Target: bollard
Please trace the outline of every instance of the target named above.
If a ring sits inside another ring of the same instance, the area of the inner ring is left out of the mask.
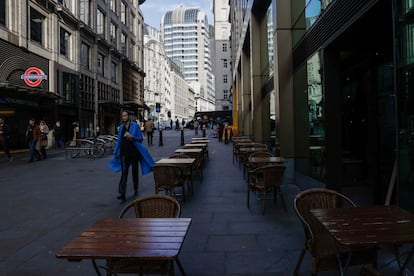
[[[184,129],[181,129],[181,146],[184,146]]]
[[[163,140],[162,131],[160,128],[159,133],[159,146],[163,146]]]

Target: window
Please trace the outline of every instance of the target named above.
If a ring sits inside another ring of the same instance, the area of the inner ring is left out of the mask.
[[[80,0],[80,11],[79,9],[80,20],[87,24],[88,25],[90,25],[90,0]]]
[[[110,8],[115,14],[116,12],[116,3],[117,5],[116,0],[110,0],[109,3]]]
[[[0,0],[0,25],[5,25],[6,23],[6,0]]]
[[[115,62],[111,62],[111,81],[116,82],[117,82],[116,74],[117,66]]]
[[[59,5],[60,4],[64,7],[72,11],[72,0],[58,0]]]
[[[120,18],[122,23],[125,24],[126,24],[126,4],[123,2],[121,2],[121,16]]]
[[[70,33],[65,30],[66,29],[60,28],[60,54],[65,55],[63,56],[69,57],[70,47]]]
[[[223,68],[227,68],[228,67],[228,63],[227,59],[223,59]]]
[[[227,43],[223,43],[222,46],[222,50],[223,52],[227,52]]]
[[[228,99],[228,90],[223,90],[223,97],[224,99]]]
[[[221,19],[225,21],[227,20],[227,9],[226,8],[222,8],[221,11]]]
[[[30,10],[30,39],[39,43],[42,44],[43,27],[43,23],[45,18],[45,16],[44,16],[32,8]]]
[[[97,33],[100,34],[105,34],[105,17],[104,13],[100,10],[98,8],[97,15]]]
[[[227,74],[225,75],[223,75],[223,82],[225,85],[228,81],[228,77]]]
[[[99,53],[98,52],[97,61],[97,70],[98,74],[103,75],[104,75],[104,63],[105,59],[104,55],[103,55]]]
[[[121,34],[121,53],[124,55],[128,54],[127,53],[127,44],[126,46],[127,41],[127,37],[125,33],[123,31]]]
[[[90,48],[86,43],[82,42],[81,47],[81,54],[80,58],[81,58],[80,62],[82,66],[88,69],[89,69],[89,64],[90,60],[89,56]]]
[[[111,42],[116,43],[116,37],[117,27],[114,23],[114,22],[111,21],[110,32],[110,34]]]

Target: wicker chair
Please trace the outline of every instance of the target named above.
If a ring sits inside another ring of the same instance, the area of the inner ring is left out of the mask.
[[[155,184],[155,193],[157,194],[161,191],[165,191],[166,194],[170,194],[171,196],[176,197],[176,188],[181,187],[182,189],[182,193],[183,201],[185,201],[185,184],[186,176],[184,171],[178,166],[171,164],[158,164],[152,167]]]
[[[249,172],[247,183],[247,208],[250,208],[250,192],[254,191],[258,191],[262,192],[262,214],[265,210],[265,206],[266,196],[269,192],[273,192],[275,206],[277,200],[277,196],[280,196],[285,211],[287,211],[286,205],[280,187],[283,181],[283,177],[285,169],[285,166],[275,165],[268,165],[266,166],[259,167]]]
[[[176,218],[180,217],[181,209],[179,202],[175,198],[165,195],[148,195],[140,198],[136,199],[124,208],[120,213],[119,218],[123,218],[127,215],[131,213],[130,210],[133,209],[136,218]],[[120,273],[135,274],[143,275],[144,274],[167,274],[173,269],[173,263],[166,261],[161,262],[139,261],[135,261],[120,259],[112,259],[107,261],[107,276]],[[182,267],[177,257],[176,261],[179,267]]]
[[[258,167],[260,167],[258,166],[250,163],[249,160],[250,157],[272,157],[273,155],[269,152],[265,150],[260,150],[262,151],[257,151],[252,153],[244,160],[243,167],[244,171],[243,172],[244,176],[246,174],[246,170],[248,172]],[[260,166],[263,166],[268,164],[261,164]]]
[[[330,270],[338,268],[336,253],[336,247],[334,239],[312,215],[309,210],[319,208],[356,207],[355,203],[347,197],[333,190],[325,189],[310,189],[302,192],[297,195],[294,201],[294,209],[302,223],[305,234],[305,243],[300,255],[293,275],[297,275],[302,261],[307,250],[312,254],[312,269],[311,274],[314,275],[321,271]],[[376,267],[376,248],[364,248],[357,251],[352,251],[351,259],[349,265],[366,264],[371,264]],[[349,255],[350,249],[344,247],[339,250],[343,253],[349,254],[342,254],[341,259]]]

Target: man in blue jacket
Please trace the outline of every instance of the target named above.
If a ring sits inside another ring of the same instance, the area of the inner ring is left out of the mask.
[[[141,170],[143,175],[151,172],[151,168],[155,163],[149,153],[144,146],[141,145],[143,138],[139,125],[130,119],[130,111],[123,111],[121,115],[122,123],[119,129],[117,143],[114,151],[115,159],[120,161],[122,174],[119,184],[119,194],[117,198],[124,202],[126,199],[126,186],[129,168],[132,164],[132,170],[133,184],[135,195],[138,195],[138,184],[139,180],[138,175],[138,161],[141,165]]]

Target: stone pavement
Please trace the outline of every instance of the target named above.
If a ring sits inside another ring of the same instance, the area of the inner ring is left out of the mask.
[[[109,156],[96,160],[85,158],[65,160],[63,151],[50,151],[49,159],[29,164],[27,154],[17,154],[13,163],[0,156],[0,242],[0,275],[96,275],[90,261],[72,262],[55,258],[55,252],[100,218],[117,217],[123,206],[116,198],[120,175],[111,171],[107,167]],[[202,276],[213,275],[292,275],[304,238],[302,227],[292,209],[293,199],[300,190],[309,187],[323,185],[302,175],[294,173],[292,161],[288,161],[283,187],[283,191],[289,212],[284,211],[280,201],[275,208],[270,200],[266,207],[266,215],[261,215],[261,202],[252,196],[250,210],[246,208],[246,187],[241,168],[232,162],[232,145],[220,143],[210,136],[209,153],[210,158],[205,164],[203,182],[196,175],[194,196],[188,196],[186,202],[182,202],[182,217],[190,217],[194,220],[180,255],[180,259],[188,275]],[[149,149],[155,160],[171,155],[175,149],[180,147],[180,132],[172,131],[163,131],[164,147],[158,147],[158,132],[154,136],[154,146]],[[154,180],[152,174],[140,178],[139,196],[153,193]],[[300,275],[310,275],[310,258],[308,253],[302,263]],[[190,143],[193,131],[185,130],[185,141]],[[133,199],[133,190],[131,180],[128,184],[129,201]],[[395,275],[395,270],[389,269],[385,275]],[[321,273],[320,275],[336,275],[335,271]],[[355,275],[359,269],[351,270],[349,275]]]

